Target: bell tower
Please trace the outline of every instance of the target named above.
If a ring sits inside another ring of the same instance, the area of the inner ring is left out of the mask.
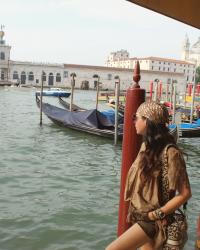
[[[0,34],[0,83],[3,82],[5,82],[4,83],[9,81],[9,72],[10,54],[11,46],[7,45],[6,44],[5,39],[4,41],[4,36],[5,34],[3,30],[5,28],[4,25],[1,25]]]
[[[187,34],[186,33],[185,38],[182,44],[181,59],[183,60],[187,60],[185,61],[189,60],[190,52],[190,44],[189,39]]]

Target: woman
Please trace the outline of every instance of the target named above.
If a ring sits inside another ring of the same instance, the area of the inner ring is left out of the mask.
[[[164,243],[166,239],[166,231],[165,227],[171,214],[178,208],[182,206],[191,196],[191,191],[184,159],[181,152],[174,139],[170,134],[167,126],[168,122],[168,112],[165,107],[154,102],[144,102],[138,109],[135,118],[135,126],[137,134],[143,135],[144,141],[136,159],[128,172],[125,191],[125,200],[129,202],[129,211],[127,219],[132,225],[127,231],[109,245],[105,250],[135,250],[139,248],[142,250],[153,250],[162,249]],[[169,187],[169,198],[167,202],[163,201],[163,193],[161,187],[163,159],[164,152],[166,152],[167,158],[167,175]]]

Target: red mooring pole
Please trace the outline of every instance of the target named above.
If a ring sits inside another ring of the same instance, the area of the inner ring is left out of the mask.
[[[188,95],[191,96],[192,92],[192,88],[193,86],[190,82],[188,85]]]
[[[122,148],[122,158],[121,175],[120,198],[119,204],[118,227],[118,237],[128,229],[130,225],[126,221],[128,209],[128,203],[124,201],[124,194],[126,179],[128,171],[137,155],[138,152],[141,145],[141,136],[136,135],[136,132],[133,120],[133,114],[135,114],[139,105],[145,101],[145,90],[140,88],[138,83],[140,79],[140,66],[138,60],[135,65],[133,79],[135,83],[127,89],[126,95],[126,99],[124,119],[124,128]]]

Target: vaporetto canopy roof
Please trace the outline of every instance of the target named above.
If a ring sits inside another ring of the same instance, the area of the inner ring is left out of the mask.
[[[172,18],[199,29],[200,29],[200,0],[126,0],[128,1],[146,8],[156,12]]]

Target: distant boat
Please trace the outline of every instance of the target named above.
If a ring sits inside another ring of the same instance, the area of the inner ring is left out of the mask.
[[[43,96],[47,96],[62,97],[68,97],[72,94],[60,88],[51,88],[48,90],[44,90],[42,93]],[[36,95],[39,96],[40,96],[41,91],[36,91]]]
[[[112,91],[102,91],[99,93],[98,100],[101,101],[109,101],[111,99],[115,99],[116,97],[115,98],[115,93]],[[127,92],[124,91],[120,92],[119,101],[124,102],[125,102],[126,97],[126,93]]]

